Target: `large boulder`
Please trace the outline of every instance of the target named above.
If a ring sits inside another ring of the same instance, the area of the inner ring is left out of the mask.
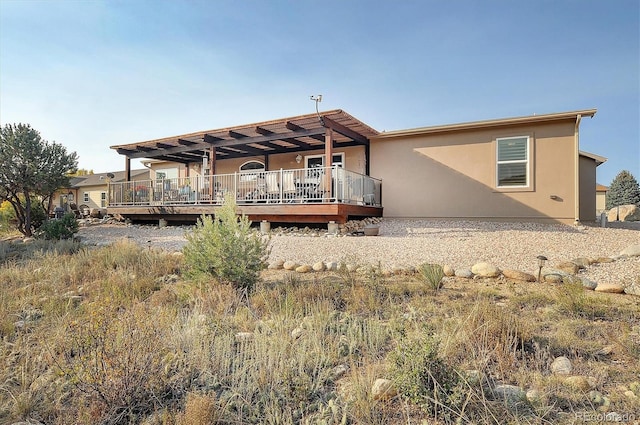
[[[509,269],[506,269],[502,271],[503,274],[506,278],[521,281],[530,282],[534,282],[536,281],[536,277],[528,273],[526,273],[521,271]]]
[[[623,205],[610,209],[608,213],[608,221],[617,221],[615,220],[624,221],[640,221],[640,209],[637,205],[631,204],[629,205]]]
[[[611,293],[615,293],[619,294],[624,293],[624,289],[625,289],[622,285],[615,283],[598,283],[595,289],[596,292]]]
[[[471,269],[472,273],[481,277],[496,277],[501,274],[501,270],[497,267],[489,263],[484,262],[480,262],[473,265]]]

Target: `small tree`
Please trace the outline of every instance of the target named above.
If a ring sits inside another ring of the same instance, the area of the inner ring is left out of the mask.
[[[65,147],[54,142],[50,143],[42,139],[38,131],[32,128],[27,124],[7,124],[0,131],[0,199],[10,202],[16,214],[18,230],[26,236],[31,236],[35,227],[32,221],[32,200],[34,196],[40,199],[42,206],[46,211],[45,202],[50,202],[52,197],[56,190],[69,184],[68,174],[77,171],[77,156],[76,152],[68,153]]]
[[[231,284],[239,291],[247,295],[253,288],[258,279],[269,251],[269,241],[251,227],[251,223],[245,215],[238,217],[236,213],[236,203],[232,196],[227,196],[223,205],[216,211],[215,218],[203,215],[198,221],[194,230],[186,235],[187,243],[183,249],[185,261],[188,267],[187,274],[193,277],[204,275],[209,275],[218,279],[222,282]]]
[[[626,170],[622,170],[613,180],[606,195],[606,208],[609,209],[622,205],[628,205],[633,204],[640,205],[640,187],[638,182],[630,172]]]

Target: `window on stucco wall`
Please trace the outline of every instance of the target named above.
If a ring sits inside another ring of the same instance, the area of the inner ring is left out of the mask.
[[[530,179],[529,174],[529,136],[519,136],[515,137],[501,138],[497,139],[497,161],[496,184],[498,188],[511,188],[528,187]]]

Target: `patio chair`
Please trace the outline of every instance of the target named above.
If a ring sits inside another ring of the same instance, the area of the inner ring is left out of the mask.
[[[297,192],[298,192],[295,183],[294,171],[292,170],[282,171],[282,190],[283,198],[290,202],[294,202]]]
[[[268,200],[279,199],[280,195],[280,191],[278,183],[278,174],[274,173],[269,173],[265,176],[266,190],[266,195]]]

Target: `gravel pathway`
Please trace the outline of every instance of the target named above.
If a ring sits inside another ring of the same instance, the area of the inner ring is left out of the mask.
[[[293,260],[300,263],[312,264],[318,261],[338,261],[349,259],[361,264],[381,264],[384,269],[396,266],[416,265],[426,262],[449,264],[455,268],[469,268],[478,261],[490,262],[502,269],[515,269],[535,274],[537,270],[537,255],[547,256],[550,265],[580,257],[596,258],[601,257],[614,257],[627,247],[640,243],[640,223],[610,223],[609,227],[552,225],[525,223],[425,220],[383,219],[380,228],[380,235],[375,237],[312,236],[300,234],[275,234],[271,239],[271,250],[270,260]],[[184,235],[191,227],[166,227],[111,224],[101,224],[80,228],[79,235],[87,244],[104,245],[122,238],[128,238],[144,246],[151,246],[173,251],[180,250],[185,243]],[[580,275],[596,281],[628,284],[640,280],[640,256],[591,266]]]

